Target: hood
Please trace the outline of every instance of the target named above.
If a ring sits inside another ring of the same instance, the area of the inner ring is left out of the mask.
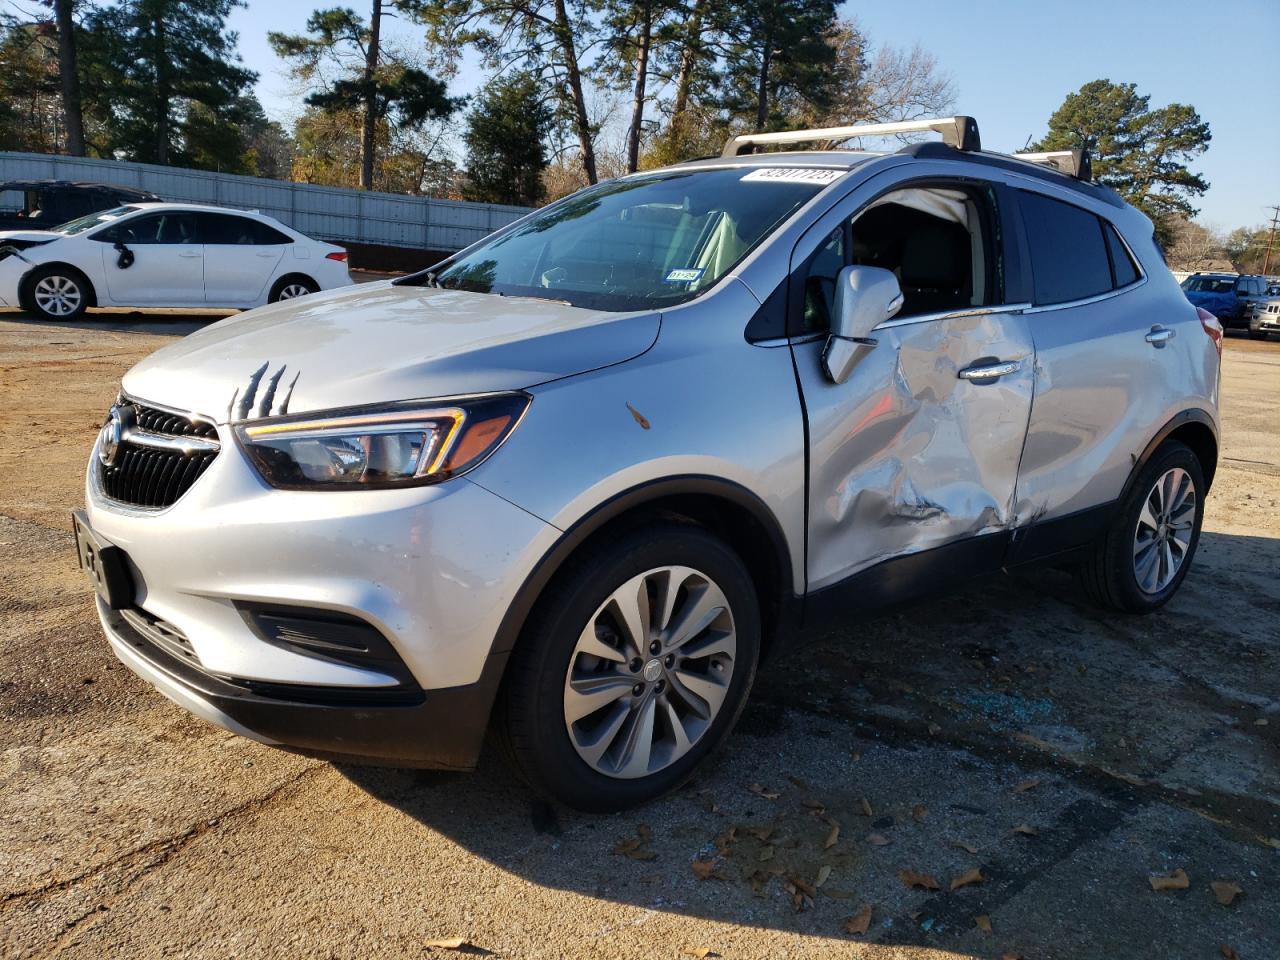
[[[0,246],[13,241],[20,241],[27,244],[33,244],[47,242],[63,238],[63,234],[48,230],[0,230]]]
[[[577,308],[550,301],[413,286],[396,286],[387,281],[348,287],[270,305],[216,323],[154,353],[131,369],[122,381],[125,392],[138,399],[203,414],[221,422],[376,403],[524,388],[630,359],[646,351],[657,338],[660,314],[621,314]]]

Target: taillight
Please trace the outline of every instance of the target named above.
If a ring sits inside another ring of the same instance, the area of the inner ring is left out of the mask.
[[[326,259],[344,263],[348,261],[348,252],[344,250],[329,253],[326,255]]]
[[[1224,329],[1218,319],[1210,312],[1202,308],[1197,307],[1197,314],[1203,329],[1213,342],[1219,356],[1222,356],[1222,345],[1224,334]]]

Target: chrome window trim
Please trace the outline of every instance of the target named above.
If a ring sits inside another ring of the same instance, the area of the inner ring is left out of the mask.
[[[924,314],[892,318],[877,325],[872,332],[920,323],[961,318],[1007,314],[1016,314],[1028,312],[1031,304],[1027,302],[1019,303],[968,307],[957,310],[941,311]]]
[[[1147,276],[1140,276],[1139,279],[1123,287],[1113,289],[1104,293],[1085,298],[1050,304],[1031,306],[1023,312],[1028,315],[1042,313],[1098,303],[1137,289],[1146,284]]]

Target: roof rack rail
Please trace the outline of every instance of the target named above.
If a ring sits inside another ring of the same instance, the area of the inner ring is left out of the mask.
[[[1060,172],[1079,180],[1088,181],[1092,180],[1091,159],[1088,150],[1073,149],[1069,150],[1032,153],[1013,153],[1012,157],[1056,169]]]
[[[815,129],[737,135],[726,141],[721,157],[736,157],[746,148],[757,145],[798,143],[819,140],[843,140],[866,136],[887,136],[912,133],[935,132],[942,134],[943,142],[960,150],[981,151],[980,137],[976,120],[968,115],[955,117],[888,123],[878,123]]]

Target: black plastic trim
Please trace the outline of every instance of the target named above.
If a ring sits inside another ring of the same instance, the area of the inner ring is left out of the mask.
[[[999,571],[1003,564],[1011,538],[1011,532],[1003,531],[964,539],[927,550],[886,560],[836,583],[809,594],[804,601],[803,625],[806,633],[832,627],[924,595],[932,595],[970,580]]]
[[[704,496],[723,499],[749,511],[762,526],[773,546],[779,577],[777,626],[779,635],[770,648],[775,649],[791,638],[799,619],[799,601],[793,590],[794,575],[787,542],[780,525],[767,505],[748,489],[725,479],[700,475],[681,475],[645,483],[618,494],[598,506],[572,526],[543,556],[513,598],[495,636],[492,652],[507,654],[515,647],[527,618],[544,589],[570,555],[592,535],[625,513],[677,496]]]
[[[1115,501],[1048,520],[1036,522],[1016,530],[1004,566],[1010,568],[1052,560],[1058,561],[1071,559],[1074,554],[1090,546],[1105,533],[1114,518],[1119,502]]]
[[[425,691],[367,690],[240,682],[209,674],[168,654],[132,630],[120,615],[98,605],[112,632],[153,668],[250,731],[292,751],[334,760],[453,770],[472,770],[480,753],[491,707],[507,658],[505,654],[491,654],[475,684]]]
[[[1215,423],[1208,413],[1198,408],[1188,408],[1178,413],[1157,431],[1139,456],[1135,459],[1132,470],[1119,499],[1123,500],[1129,492],[1143,466],[1153,457],[1160,446],[1178,429],[1192,423],[1200,424],[1207,428],[1213,436],[1216,457],[1212,464],[1206,464],[1204,470],[1206,483],[1211,487],[1221,449],[1221,443]]]
[[[356,616],[335,611],[278,604],[265,605],[246,601],[236,601],[235,606],[248,627],[263,642],[312,659],[374,671],[395,677],[402,687],[417,689],[413,675],[388,639],[375,626]]]

